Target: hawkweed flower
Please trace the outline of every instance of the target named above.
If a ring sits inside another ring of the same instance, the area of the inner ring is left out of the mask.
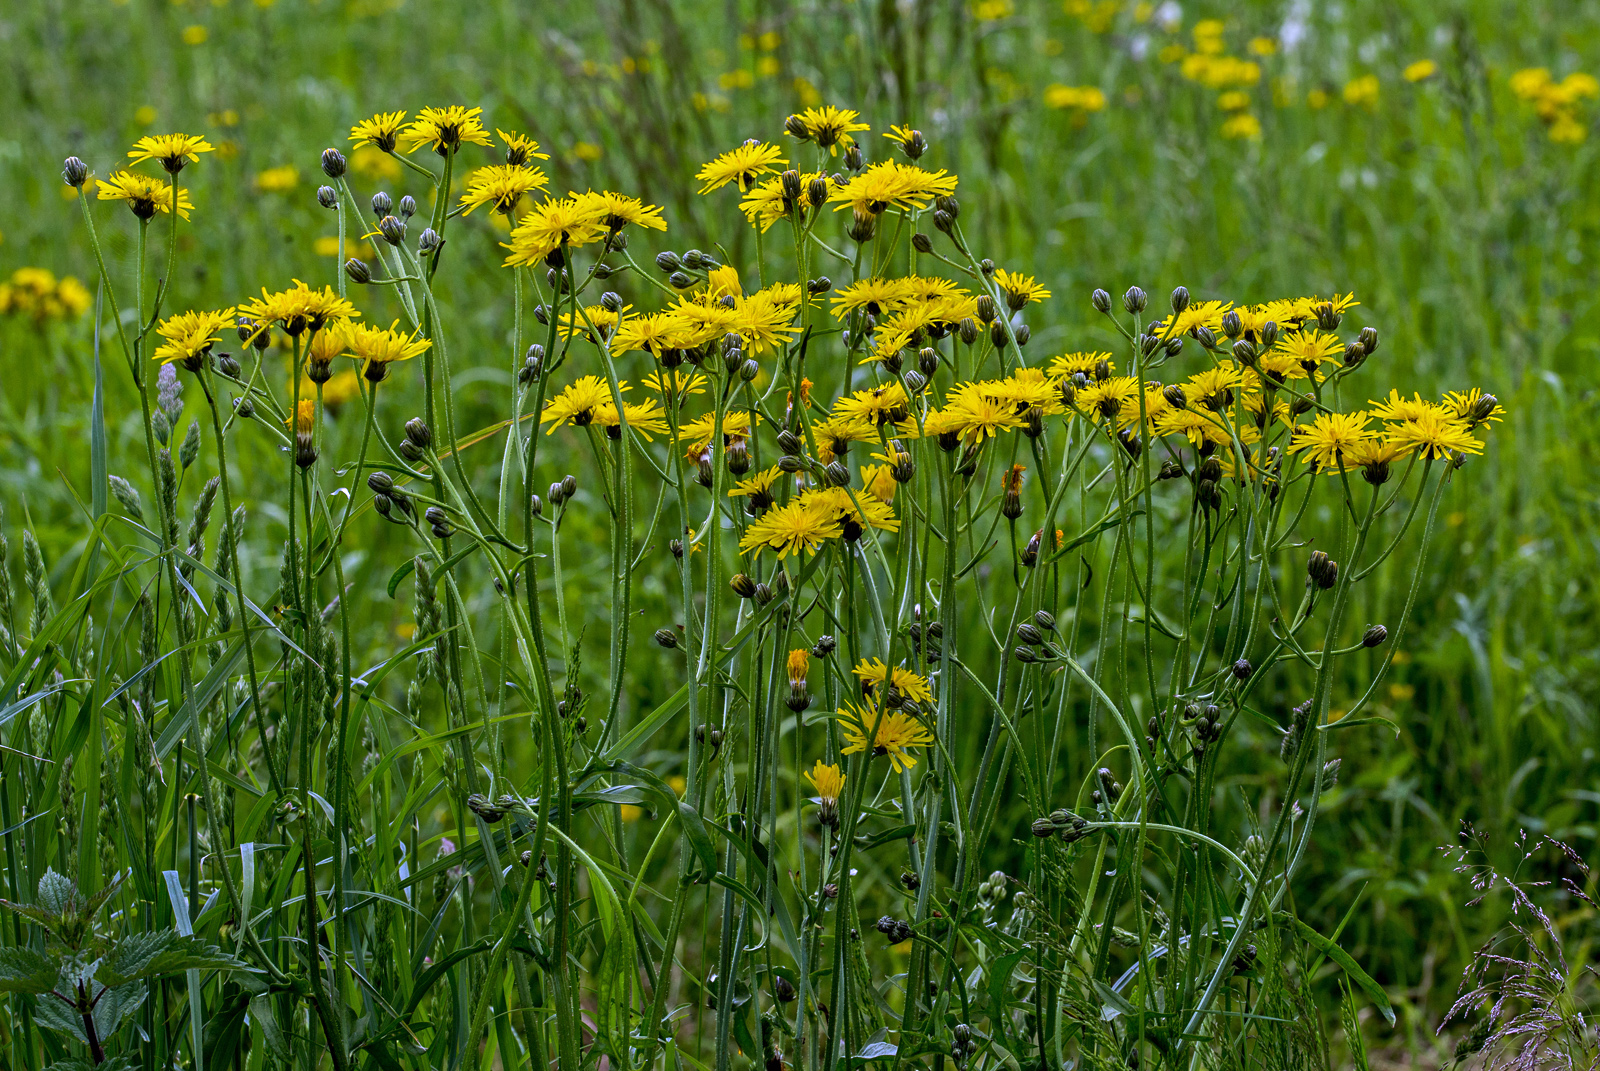
[[[893,772],[899,773],[916,765],[918,759],[909,749],[933,743],[933,736],[917,719],[902,710],[886,709],[880,713],[877,709],[865,709],[848,702],[837,711],[841,730],[847,742],[841,753],[852,754],[869,750],[873,755],[889,757]],[[868,738],[875,724],[877,729],[869,744]]]
[[[165,340],[152,355],[152,359],[164,365],[180,361],[189,372],[200,372],[205,359],[220,336],[221,332],[231,325],[235,310],[230,307],[213,312],[189,311],[166,318],[157,327],[157,333]]]
[[[836,156],[841,146],[848,147],[854,144],[852,133],[870,129],[868,124],[858,122],[858,113],[853,110],[840,109],[831,105],[808,108],[799,113],[790,115],[785,123],[785,132],[801,141],[813,141],[820,147],[828,149],[831,155]]]
[[[1021,310],[1031,303],[1040,302],[1052,296],[1052,292],[1036,282],[1032,276],[1009,272],[1003,269],[997,269],[993,277],[1006,299],[1008,307],[1014,312]]]
[[[851,670],[859,680],[863,697],[874,697],[878,688],[887,678],[893,693],[904,699],[909,699],[919,703],[931,703],[933,698],[930,686],[926,678],[902,667],[887,667],[881,659],[863,659]]]
[[[415,119],[398,134],[398,141],[408,154],[427,144],[441,157],[456,152],[464,144],[492,145],[491,140],[481,122],[481,108],[468,109],[460,106],[450,106],[442,108],[424,107]]]
[[[391,364],[411,359],[431,349],[432,341],[396,330],[396,321],[387,329],[352,323],[344,325],[340,333],[346,355],[362,362],[361,373],[370,382],[379,382],[386,378]]]
[[[883,136],[892,142],[911,160],[919,159],[928,150],[928,143],[921,131],[907,126],[893,125]]]
[[[484,205],[492,205],[495,210],[508,215],[512,213],[522,196],[535,189],[543,190],[549,180],[539,168],[506,164],[478,168],[468,176],[465,193],[459,198],[464,215],[470,215],[475,209]]]
[[[749,509],[751,513],[757,514],[771,507],[774,501],[773,488],[783,473],[779,466],[775,465],[739,481],[728,492],[729,498],[744,497],[749,498]]]
[[[1415,420],[1440,408],[1437,404],[1423,399],[1414,393],[1412,399],[1404,399],[1395,388],[1391,390],[1385,401],[1369,401],[1371,416],[1384,422],[1401,422]]]
[[[138,219],[149,220],[158,211],[169,214],[173,211],[173,191],[169,184],[152,177],[129,171],[119,171],[96,184],[97,197],[101,200],[122,200]],[[177,211],[180,218],[187,220],[194,206],[186,190],[178,189],[177,194]]]
[[[824,201],[813,200],[812,195],[818,179],[823,180],[822,191],[829,190],[829,184],[821,171],[797,175],[798,195],[785,189],[782,177],[768,179],[750,187],[740,204],[740,210],[751,224],[764,232],[780,219],[788,219],[795,212],[818,209]]]
[[[741,552],[775,551],[781,561],[791,553],[816,552],[826,540],[840,537],[844,531],[839,517],[815,510],[803,502],[797,501],[768,511],[748,526],[739,543]]]
[[[198,161],[199,154],[214,151],[214,147],[207,142],[204,137],[179,133],[141,137],[128,153],[129,161],[134,164],[147,160],[155,159],[169,174],[177,175],[189,161]]]
[[[737,185],[741,193],[746,192],[762,175],[778,173],[787,162],[781,146],[750,139],[734,149],[720,155],[703,166],[695,177],[703,183],[698,192],[705,195],[732,183]]]
[[[1481,424],[1492,424],[1500,422],[1504,418],[1505,411],[1494,395],[1484,393],[1478,388],[1472,388],[1465,392],[1449,392],[1445,395],[1444,406],[1469,427],[1475,427]]]
[[[1474,437],[1467,425],[1441,409],[1431,409],[1418,415],[1415,419],[1388,426],[1385,433],[1386,440],[1412,450],[1425,460],[1448,458],[1454,453],[1467,454],[1481,454],[1484,444]]]
[[[373,145],[387,154],[395,151],[400,133],[405,125],[408,113],[404,110],[385,113],[381,112],[352,126],[349,139],[358,147],[365,145]]]
[[[1391,464],[1408,456],[1413,451],[1413,446],[1391,438],[1385,439],[1371,438],[1356,442],[1345,450],[1344,458],[1347,463],[1361,467],[1363,478],[1375,487],[1385,483],[1389,480]]]
[[[593,214],[614,234],[629,225],[651,230],[666,231],[667,225],[659,207],[645,204],[638,198],[609,191],[588,191],[582,194],[574,193],[570,195],[579,212]]]
[[[613,403],[612,391],[604,379],[596,375],[585,375],[566,387],[554,398],[549,401],[540,416],[540,423],[550,423],[548,434],[565,425],[585,427],[594,422],[598,408]],[[626,392],[630,386],[624,381],[619,383],[619,390]]]
[[[1377,433],[1367,426],[1371,418],[1367,412],[1319,414],[1310,426],[1297,427],[1289,448],[1318,470],[1338,469],[1344,455],[1356,444],[1374,437]]]
[[[319,290],[310,288],[296,278],[293,287],[272,294],[263,287],[260,299],[252,298],[239,306],[237,312],[255,325],[245,342],[251,342],[271,325],[276,324],[292,337],[309,330],[319,330],[330,322],[357,318],[361,315],[348,300],[341,297],[330,287],[325,286]]]
[[[874,217],[892,206],[907,211],[926,209],[935,197],[954,195],[958,178],[943,170],[931,171],[891,160],[872,165],[844,185],[834,185],[827,200],[836,204],[835,212],[848,207]]]
[[[509,133],[497,128],[495,132],[505,145],[505,164],[514,167],[526,166],[531,159],[547,160],[549,155],[542,152],[537,141],[530,137],[513,132]]]
[[[636,403],[625,403],[624,410],[629,430],[652,442],[654,434],[666,434],[669,429],[666,412],[655,398]],[[593,425],[604,429],[609,438],[621,439],[621,422],[614,402],[608,401],[594,408],[591,420]]]
[[[843,791],[845,777],[838,764],[825,764],[820,759],[815,762],[814,769],[805,775],[816,793],[815,801],[819,808],[819,821],[824,827],[833,828],[838,824],[838,803]]]
[[[511,232],[511,241],[503,247],[509,250],[504,266],[512,267],[538,264],[565,245],[574,248],[603,241],[611,234],[605,220],[604,205],[569,197],[543,202],[530,210]]]
[[[810,656],[808,649],[798,648],[788,652],[786,665],[789,687],[789,694],[786,700],[787,706],[798,714],[809,707],[811,699],[807,689],[807,680]]]

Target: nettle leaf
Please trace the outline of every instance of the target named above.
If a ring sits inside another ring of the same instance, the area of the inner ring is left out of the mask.
[[[57,922],[57,916],[36,905],[22,904],[0,898],[0,906],[16,913],[34,923],[44,927],[53,929]]]
[[[184,937],[170,930],[136,935],[119,942],[107,961],[107,969],[101,979],[108,985],[119,986],[135,980],[149,979],[183,972],[190,969],[222,969],[249,970],[248,965],[195,936]]]
[[[49,868],[39,881],[37,893],[37,906],[56,916],[64,915],[73,910],[73,902],[76,895],[76,884],[69,878]]]
[[[102,1040],[111,1037],[124,1021],[135,1013],[144,1002],[149,992],[149,987],[140,981],[105,990],[100,996],[93,1013],[97,1033]]]
[[[82,1044],[87,1044],[87,1036],[84,1030],[82,1019],[75,1009],[53,995],[47,995],[38,1001],[35,1008],[35,1022]]]
[[[28,948],[16,947],[0,948],[0,992],[48,993],[53,987],[60,969],[59,962]]]

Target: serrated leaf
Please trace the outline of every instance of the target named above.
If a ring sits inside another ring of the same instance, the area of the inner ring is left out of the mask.
[[[38,884],[36,903],[38,907],[58,917],[71,910],[76,892],[76,887],[71,879],[48,867]]]
[[[173,931],[162,931],[133,936],[120,942],[109,958],[108,969],[102,980],[111,985],[122,985],[132,981],[166,976],[192,969],[250,969],[243,962],[194,936],[184,937]]]
[[[59,972],[59,962],[28,948],[8,947],[0,949],[0,992],[48,993],[53,987]]]
[[[87,1044],[87,1036],[84,1030],[81,1017],[72,1008],[54,996],[46,996],[37,1002],[34,1013],[36,1022],[46,1027],[82,1044]]]
[[[140,982],[108,989],[101,994],[93,1012],[97,1032],[102,1041],[111,1037],[124,1021],[140,1008],[148,995],[149,987]]]

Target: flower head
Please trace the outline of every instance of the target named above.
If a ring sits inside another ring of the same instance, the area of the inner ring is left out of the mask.
[[[788,679],[791,689],[802,689],[806,686],[809,668],[810,654],[807,648],[798,648],[789,651],[786,662],[786,667]]]
[[[168,173],[177,174],[190,161],[198,161],[199,154],[215,150],[202,136],[174,133],[174,134],[141,137],[128,154],[131,164],[153,159],[157,160]]]
[[[376,382],[386,378],[389,364],[411,359],[427,351],[433,343],[430,339],[416,337],[396,330],[397,320],[387,329],[380,329],[372,326],[348,323],[340,329],[346,355],[362,361],[362,373],[369,381]]]
[[[1052,296],[1050,291],[1036,282],[1032,276],[1009,272],[1004,269],[997,269],[994,274],[994,281],[1000,288],[1006,299],[1008,306],[1014,311],[1019,311],[1030,303],[1039,302]]]
[[[487,146],[492,143],[481,122],[481,108],[468,109],[460,106],[450,106],[443,108],[424,107],[417,119],[411,122],[398,137],[408,153],[428,144],[441,156],[455,152],[464,144],[469,143]]]
[[[640,403],[625,403],[624,411],[629,429],[648,441],[653,441],[653,434],[666,434],[669,426],[666,419],[666,412],[656,399],[647,399]],[[621,423],[615,403],[609,401],[596,407],[593,413],[592,422],[595,426],[604,428],[612,438],[620,438]]]
[[[837,764],[824,764],[821,760],[817,760],[812,771],[806,775],[820,799],[836,803],[842,794],[845,778]],[[807,653],[801,650],[801,654]]]
[[[837,155],[840,144],[847,147],[853,144],[852,133],[869,129],[868,124],[857,122],[858,112],[828,105],[808,108],[802,112],[789,116],[785,124],[785,132],[802,141],[813,141],[821,147],[829,149],[831,155]]]
[[[886,678],[890,679],[892,687],[903,697],[922,703],[931,703],[933,697],[927,679],[898,665],[890,670],[881,659],[864,659],[853,668],[853,674],[859,678],[863,695],[871,697]]]
[[[573,193],[570,198],[579,206],[579,210],[593,213],[612,232],[620,231],[623,227],[631,224],[640,228],[664,231],[668,228],[660,207],[645,204],[638,198],[607,191],[590,191],[582,194]]]
[[[537,205],[528,212],[512,231],[505,266],[535,266],[564,244],[572,248],[603,241],[608,237],[609,231],[605,221],[603,205],[568,197],[550,200]]]
[[[200,371],[202,360],[210,351],[224,329],[231,326],[235,310],[231,307],[213,312],[191,311],[177,314],[167,318],[158,325],[157,332],[165,341],[153,354],[153,359],[163,365],[180,360],[189,371]]]
[[[543,190],[547,183],[546,175],[538,167],[507,165],[488,166],[476,169],[467,179],[466,191],[459,200],[465,214],[470,215],[476,208],[486,204],[492,205],[495,210],[510,215],[523,195],[535,189]]]
[[[935,197],[954,195],[958,179],[944,170],[930,171],[890,159],[871,166],[844,184],[833,186],[828,199],[836,204],[836,211],[849,207],[859,212],[877,216],[891,206],[907,211],[926,208]]]
[[[780,560],[792,553],[816,552],[827,539],[839,538],[843,531],[838,518],[813,509],[803,502],[797,501],[768,511],[749,525],[740,541],[740,552],[775,550]]]
[[[762,175],[778,173],[779,166],[788,163],[780,146],[752,139],[706,163],[696,176],[703,184],[699,191],[702,196],[735,182],[742,194]]]
[[[1416,419],[1388,426],[1385,436],[1387,440],[1415,450],[1420,458],[1427,460],[1447,458],[1453,453],[1480,454],[1484,445],[1473,436],[1467,425],[1442,409],[1435,409],[1420,414]]]
[[[516,133],[509,133],[497,128],[496,133],[505,144],[505,158],[508,165],[516,167],[525,166],[532,159],[548,160],[548,155],[542,152],[537,141],[530,137]]]
[[[171,214],[174,197],[170,185],[158,179],[130,171],[115,172],[97,183],[97,197],[103,200],[123,200],[138,219],[148,220],[158,211]],[[180,218],[187,220],[193,205],[186,190],[178,189],[177,210]]]
[[[1465,392],[1447,392],[1443,405],[1470,427],[1475,427],[1481,424],[1491,424],[1500,422],[1504,418],[1505,410],[1493,396],[1486,395],[1478,388],[1472,388]]]
[[[594,423],[599,407],[615,403],[610,388],[604,379],[596,375],[585,375],[566,387],[553,399],[549,401],[540,417],[540,422],[552,424],[547,434],[566,424],[581,427]],[[626,383],[619,383],[619,388],[624,391],[628,389]]]
[[[1392,389],[1385,401],[1369,401],[1371,416],[1387,422],[1398,422],[1414,420],[1439,408],[1437,404],[1423,399],[1416,392],[1411,399],[1406,399],[1399,395],[1398,390]]]
[[[800,174],[800,192],[798,201],[791,203],[786,195],[780,178],[768,179],[752,186],[740,204],[740,209],[752,225],[764,232],[775,222],[788,217],[792,209],[813,209],[819,207],[811,201],[811,189],[815,180],[828,178],[820,172]],[[833,185],[830,181],[825,184],[831,189]]]
[[[375,146],[385,152],[394,152],[398,138],[407,118],[407,111],[397,111],[387,113],[379,113],[354,125],[351,129],[350,139],[358,147],[369,144]]]
[[[1367,427],[1372,416],[1364,412],[1319,414],[1309,426],[1303,425],[1295,429],[1289,450],[1297,453],[1319,470],[1340,468],[1345,453],[1358,443],[1373,437],[1376,433]]]
[[[889,709],[884,710],[866,709],[848,702],[838,710],[839,723],[847,744],[841,751],[846,755],[870,750],[872,754],[889,757],[892,769],[898,773],[915,765],[918,760],[908,749],[931,744],[934,737],[917,719],[901,710]]]
[[[360,314],[349,301],[341,297],[329,286],[315,291],[296,279],[293,287],[274,293],[263,290],[260,299],[251,299],[238,307],[238,313],[257,324],[257,334],[271,324],[277,323],[292,337],[308,329],[319,330],[327,324],[337,320],[358,318]]]

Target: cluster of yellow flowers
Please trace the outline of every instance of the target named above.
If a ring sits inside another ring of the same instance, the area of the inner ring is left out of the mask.
[[[74,318],[81,315],[89,308],[91,297],[88,291],[75,277],[67,276],[58,279],[50,270],[37,267],[23,267],[15,270],[7,281],[0,284],[0,315],[27,317],[39,326],[48,321]]]
[[[1558,82],[1548,69],[1543,67],[1520,70],[1511,77],[1510,86],[1516,97],[1532,104],[1540,120],[1545,124],[1550,140],[1561,144],[1578,144],[1586,139],[1588,128],[1581,118],[1580,101],[1600,98],[1600,81],[1587,73],[1573,72]]]

